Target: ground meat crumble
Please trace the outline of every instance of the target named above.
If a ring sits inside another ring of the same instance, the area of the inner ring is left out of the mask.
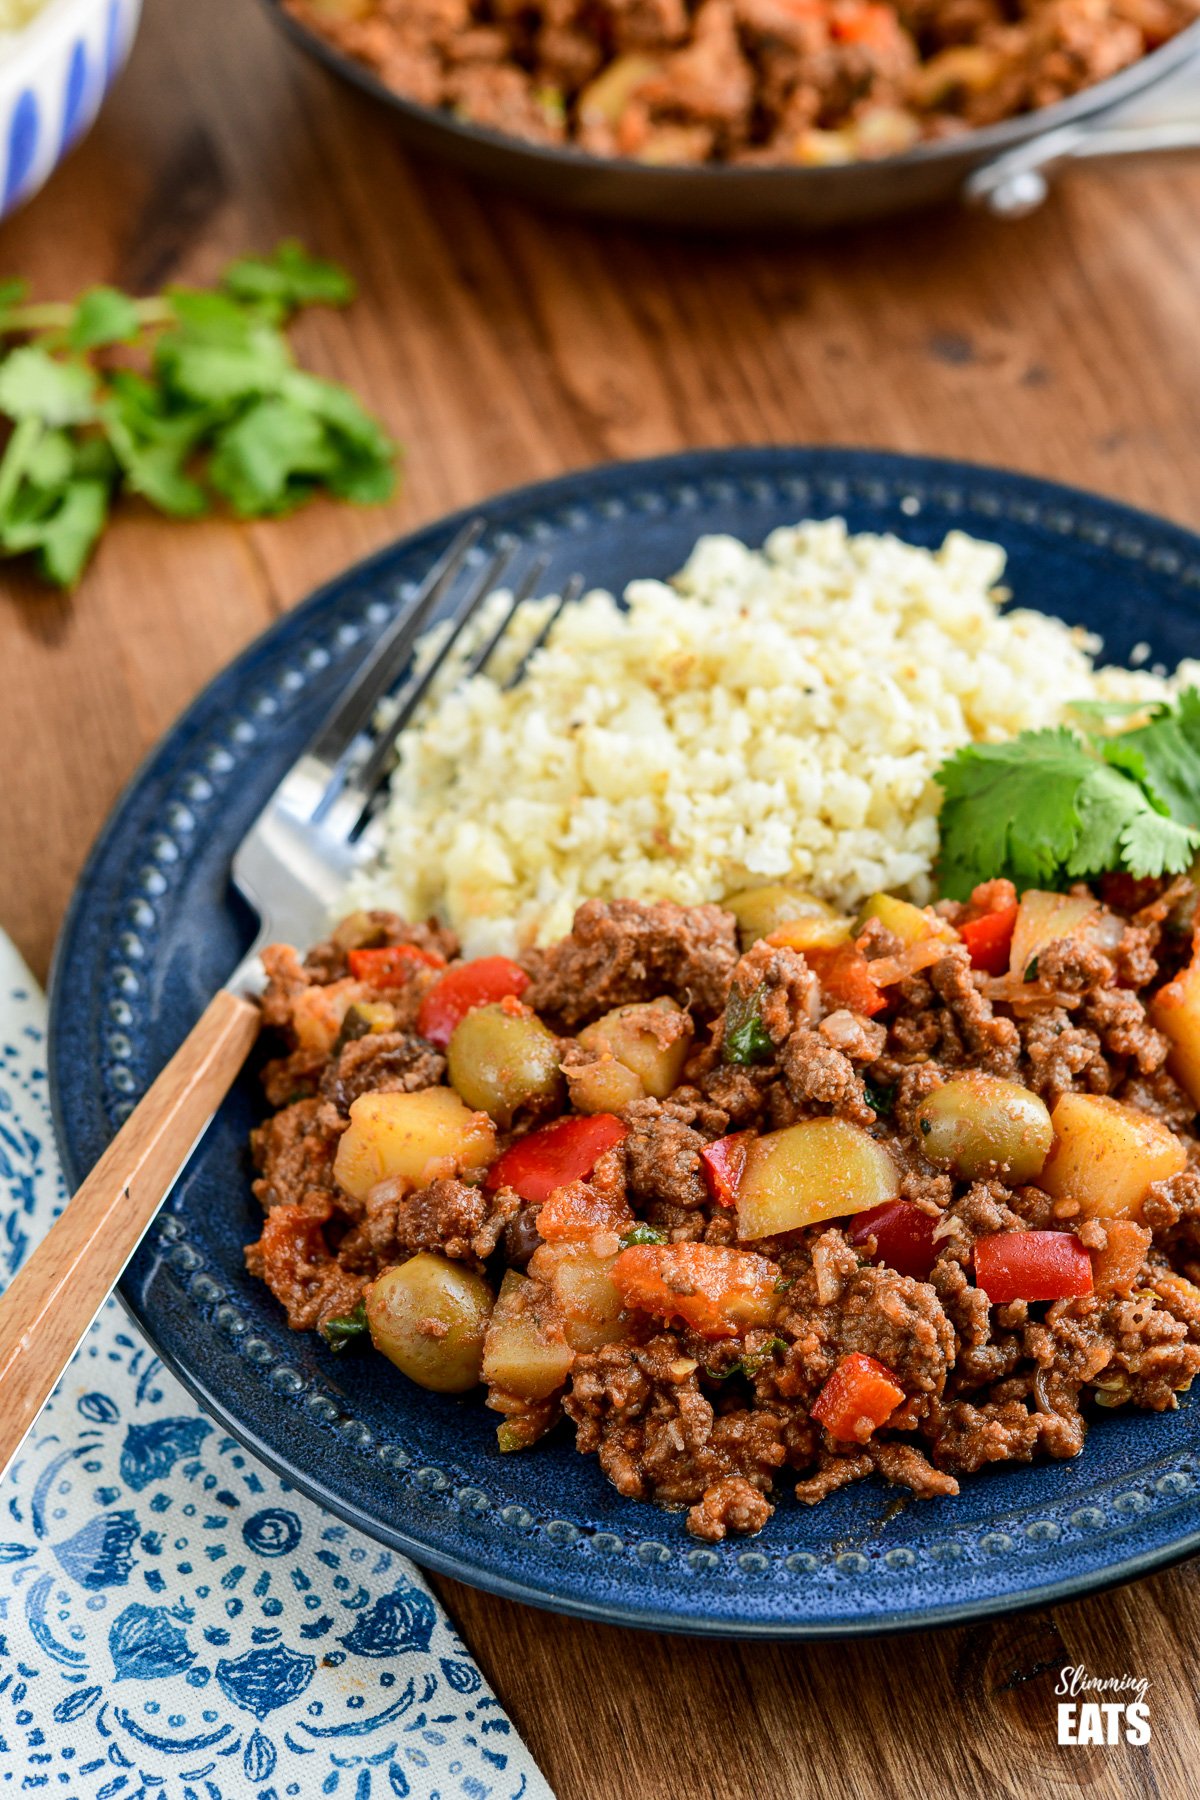
[[[1170,1408],[1200,1369],[1200,1158],[1193,1102],[1176,1080],[1153,997],[1185,956],[1142,895],[1136,919],[1106,908],[1103,932],[1042,947],[1035,980],[1013,982],[976,971],[954,925],[968,914],[949,903],[925,917],[946,929],[924,957],[873,919],[852,946],[858,988],[827,952],[762,940],[739,950],[736,919],[719,907],[587,901],[563,942],[528,956],[507,1019],[543,1018],[554,1034],[573,1105],[614,1058],[576,1043],[574,1033],[606,1014],[667,998],[686,1013],[682,1023],[648,1022],[647,1039],[675,1072],[665,1085],[622,1064],[614,1108],[567,1112],[565,1080],[505,1112],[484,1161],[351,1182],[338,1152],[363,1096],[448,1093],[447,1046],[429,1041],[423,1003],[458,952],[449,935],[381,913],[357,915],[303,960],[286,946],[267,952],[263,1072],[271,1113],[253,1134],[254,1190],[266,1217],[246,1264],[271,1287],[296,1329],[323,1329],[353,1313],[380,1275],[424,1254],[503,1288],[485,1342],[503,1319],[537,1345],[540,1389],[484,1349],[484,1375],[505,1448],[523,1448],[563,1418],[621,1495],[683,1511],[692,1534],[709,1542],[762,1529],[786,1484],[805,1505],[873,1475],[926,1499],[957,1492],[959,1479],[995,1463],[1076,1456],[1098,1407]],[[1095,1096],[1146,1117],[1180,1154],[1138,1201],[1110,1215],[1007,1165],[967,1170],[936,1156],[925,1130],[931,1098],[962,1076],[1014,1083],[1053,1110],[1065,1096]],[[781,1231],[741,1231],[745,1158],[763,1155],[763,1135],[817,1120],[838,1121],[884,1158],[896,1203],[927,1232],[928,1266],[917,1274],[890,1265],[880,1240],[857,1231],[854,1209]],[[1055,1231],[1091,1262],[1090,1287],[1052,1300],[990,1299],[976,1274],[978,1245]],[[521,1160],[555,1114],[600,1140],[586,1165],[532,1193]],[[834,1428],[826,1404],[838,1372],[868,1358],[899,1394],[886,1417]],[[418,952],[374,986],[369,961],[354,950],[405,945]]]

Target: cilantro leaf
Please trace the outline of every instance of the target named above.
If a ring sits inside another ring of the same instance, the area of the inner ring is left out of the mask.
[[[60,586],[74,586],[106,521],[109,502],[109,485],[98,480],[73,478],[48,499],[37,489],[27,489],[24,501],[13,505],[0,526],[0,543],[8,553],[36,552],[41,573]]]
[[[240,515],[250,517],[283,511],[303,497],[313,478],[328,474],[335,467],[338,459],[319,420],[292,402],[277,397],[259,400],[219,434],[209,470],[210,480]]]
[[[97,286],[85,292],[77,302],[67,335],[71,348],[81,351],[108,345],[134,342],[143,326],[136,303],[117,289],[105,286]]]
[[[36,445],[32,448],[26,460],[24,472],[25,478],[37,488],[51,490],[61,487],[76,470],[76,453],[69,433],[64,430],[43,430]]]
[[[1157,877],[1182,873],[1191,866],[1200,847],[1200,832],[1163,818],[1148,803],[1131,817],[1123,830],[1121,840],[1122,866],[1137,878]]]
[[[181,331],[166,335],[159,343],[156,366],[168,391],[183,401],[225,408],[275,392],[291,361],[285,342],[272,328],[262,327],[239,343],[198,331]]]
[[[1060,729],[1025,732],[1007,743],[967,745],[942,765],[935,776],[945,795],[940,816],[941,848],[939,868],[943,894],[966,900],[975,884],[1005,874],[1020,888],[1052,886],[1077,844],[1081,829],[1078,796],[1097,765],[1071,731]]]
[[[197,517],[208,511],[209,499],[203,487],[187,471],[187,465],[200,439],[211,426],[211,416],[203,409],[192,408],[173,414],[163,407],[161,393],[137,374],[120,370],[115,376],[102,413],[111,446],[130,487],[170,516]]]
[[[52,427],[90,422],[95,416],[95,376],[86,363],[56,358],[39,346],[31,344],[14,349],[0,365],[0,411],[15,419],[37,418]]]
[[[1192,822],[1200,818],[1200,695],[1189,701],[1186,724],[1170,708],[1152,724],[1089,748],[1066,728],[1023,733],[1006,743],[966,746],[946,762],[935,777],[943,789],[939,870],[943,893],[964,900],[979,881],[1006,876],[1020,888],[1063,888],[1073,881],[1124,868],[1138,878],[1179,872],[1188,867],[1200,845],[1200,832]],[[1162,737],[1151,736],[1166,723],[1171,729]],[[1191,816],[1178,816],[1186,802]]]
[[[341,305],[353,298],[354,285],[342,270],[289,241],[270,255],[240,258],[214,289],[173,288],[160,295],[137,299],[103,284],[86,290],[72,303],[27,303],[24,283],[0,280],[0,337],[27,339],[0,358],[0,417],[11,423],[0,457],[0,555],[34,554],[47,577],[68,585],[76,581],[117,493],[129,489],[172,517],[194,517],[207,511],[219,494],[240,517],[283,514],[324,488],[336,497],[366,503],[387,499],[393,491],[398,450],[384,429],[348,388],[299,368],[282,326],[299,307],[319,302]],[[116,368],[93,354],[115,344],[130,345],[135,353]]]
[[[245,256],[230,264],[222,277],[222,286],[238,300],[251,303],[264,302],[287,312],[309,304],[322,303],[338,306],[347,304],[355,297],[355,285],[346,272],[334,263],[312,256],[294,239],[280,244],[271,256]]]
[[[297,370],[287,375],[281,384],[280,393],[318,416],[328,428],[331,448],[335,453],[325,476],[326,484],[338,498],[366,505],[387,501],[395,491],[397,448],[378,422],[343,385]]]
[[[1108,763],[1129,773],[1139,782],[1157,811],[1187,826],[1200,826],[1200,692],[1190,687],[1180,696],[1176,705],[1159,707],[1150,723],[1105,741],[1102,749]]]
[[[1073,700],[1067,703],[1066,710],[1082,719],[1085,723],[1089,719],[1118,719],[1144,714],[1152,703],[1145,701],[1122,701],[1114,699],[1091,698]]]

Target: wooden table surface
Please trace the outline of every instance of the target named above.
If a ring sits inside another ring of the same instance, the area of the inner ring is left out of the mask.
[[[311,314],[298,331],[304,358],[365,392],[408,448],[408,476],[394,505],[366,511],[324,504],[286,522],[166,524],[133,506],[123,511],[77,594],[61,599],[6,571],[0,591],[0,918],[41,975],[87,844],[139,759],[214,671],[317,582],[397,533],[500,488],[604,460],[724,443],[836,442],[965,456],[1082,483],[1200,527],[1200,162],[1073,173],[1041,214],[1006,226],[952,212],[821,241],[706,242],[548,218],[405,158],[384,115],[285,46],[251,0],[151,1],[133,61],[93,134],[28,210],[0,228],[0,273],[24,273],[47,299],[103,279],[143,290],[173,278],[205,280],[232,254],[295,234],[354,269],[362,295],[349,314]],[[1180,1796],[1196,1791],[1199,1564],[1078,1604],[972,1628],[855,1645],[708,1644],[571,1623],[441,1581],[446,1600],[562,1800],[760,1800],[810,1796],[1033,1796],[1086,1788],[1098,1796]],[[1095,1673],[1149,1676],[1153,1738],[1149,1748],[1057,1748],[1053,1688],[1061,1665],[1081,1663]]]

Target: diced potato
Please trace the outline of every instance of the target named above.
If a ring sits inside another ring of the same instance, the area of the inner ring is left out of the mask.
[[[750,1241],[866,1210],[896,1198],[900,1190],[899,1170],[884,1146],[855,1124],[835,1118],[817,1118],[756,1138],[749,1145],[737,1195],[738,1236]]]
[[[541,1245],[530,1262],[531,1275],[548,1283],[562,1315],[567,1340],[574,1351],[588,1352],[625,1335],[622,1298],[611,1278],[616,1256],[598,1256],[585,1245],[561,1243]]]
[[[616,126],[635,91],[648,79],[658,72],[659,64],[647,56],[631,53],[617,57],[580,91],[576,103],[577,116],[582,124],[595,123]]]
[[[456,1025],[446,1050],[450,1084],[468,1105],[488,1113],[499,1127],[506,1129],[521,1106],[557,1100],[562,1090],[558,1041],[532,1010],[512,998],[474,1008]]]
[[[1018,979],[1024,979],[1034,958],[1051,943],[1074,936],[1100,912],[1099,902],[1092,898],[1030,889],[1021,896],[1011,947],[1010,974]]]
[[[1036,1180],[1045,1163],[1054,1136],[1050,1115],[1040,1098],[1021,1084],[976,1072],[951,1079],[926,1097],[916,1112],[922,1150],[930,1162],[968,1180],[998,1175],[1017,1185]]]
[[[737,918],[741,946],[744,950],[790,921],[802,918],[833,918],[833,909],[821,900],[801,889],[780,885],[767,885],[738,891],[726,897],[720,904]]]
[[[333,1175],[348,1195],[362,1200],[371,1188],[386,1178],[400,1177],[418,1187],[440,1176],[465,1174],[485,1168],[496,1156],[496,1134],[486,1114],[469,1110],[455,1092],[447,1088],[432,1088],[414,1093],[386,1092],[362,1094],[350,1107],[350,1123],[339,1141]]]
[[[876,919],[907,947],[932,937],[949,942],[956,942],[958,935],[950,925],[936,914],[885,892],[877,892],[868,899],[863,908],[863,920]]]
[[[637,159],[645,164],[660,165],[692,164],[706,160],[712,148],[714,137],[711,127],[704,125],[667,124],[653,128],[637,152]]]
[[[565,1068],[571,1103],[575,1110],[586,1114],[618,1113],[636,1100],[644,1098],[646,1092],[637,1074],[612,1054],[608,1053],[601,1056],[597,1061]]]
[[[1169,1041],[1168,1069],[1196,1105],[1200,1108],[1200,956],[1194,956],[1189,965],[1159,991],[1150,1008],[1150,1021]]]
[[[578,1042],[585,1048],[602,1053],[607,1051],[638,1077],[645,1095],[664,1100],[678,1085],[690,1050],[693,1029],[690,1016],[671,998],[663,997],[648,1003],[624,1005],[606,1014],[578,1034]]]
[[[493,1303],[492,1291],[482,1276],[443,1257],[423,1252],[406,1262],[383,1271],[365,1292],[365,1309],[373,1345],[415,1383],[435,1392],[462,1393],[479,1384],[485,1335]]]
[[[909,86],[910,96],[919,107],[931,109],[939,106],[954,89],[962,89],[969,93],[983,93],[996,86],[1005,69],[1004,55],[994,47],[970,44],[954,44],[936,53],[914,71]]]
[[[341,1030],[347,1011],[365,997],[368,991],[363,984],[349,977],[336,982],[308,987],[295,996],[292,1006],[292,1020],[299,1048],[319,1056],[329,1054]]]
[[[869,108],[856,122],[855,131],[857,152],[860,159],[897,155],[913,147],[923,134],[920,122],[913,113],[897,107],[893,108],[879,105]]]
[[[1187,1163],[1185,1145],[1165,1124],[1138,1109],[1104,1096],[1067,1093],[1060,1098],[1050,1115],[1056,1141],[1037,1184],[1055,1198],[1077,1201],[1083,1217],[1139,1219],[1150,1186],[1181,1172]]]
[[[769,933],[766,941],[773,946],[790,948],[802,952],[836,949],[850,942],[852,935],[852,921],[846,918],[809,916],[787,922]]]
[[[793,153],[796,161],[804,166],[817,167],[841,166],[857,160],[856,134],[850,130],[831,130],[811,128],[801,132],[796,138]]]
[[[563,1322],[545,1286],[511,1269],[505,1273],[486,1336],[483,1360],[483,1376],[488,1386],[530,1401],[547,1398],[564,1384],[574,1358]]]

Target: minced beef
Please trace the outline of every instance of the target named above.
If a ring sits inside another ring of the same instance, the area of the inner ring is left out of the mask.
[[[483,1276],[498,1297],[490,1328],[488,1404],[501,1415],[501,1447],[523,1450],[564,1417],[622,1495],[686,1511],[687,1529],[709,1542],[762,1529],[782,1488],[811,1505],[853,1480],[881,1477],[921,1498],[953,1494],[960,1478],[995,1463],[1077,1455],[1090,1421],[1117,1405],[1154,1412],[1173,1405],[1200,1370],[1200,1142],[1194,1105],[1151,1013],[1161,967],[1175,973],[1183,953],[1164,944],[1163,922],[1188,883],[1137,889],[1127,916],[1108,907],[1099,928],[1041,947],[1034,979],[1016,982],[975,971],[953,934],[964,920],[1012,907],[1006,883],[978,889],[970,908],[947,902],[911,946],[873,919],[833,955],[756,941],[740,955],[733,916],[719,908],[630,902],[586,902],[563,942],[527,957],[529,983],[509,1018],[528,1018],[530,1008],[557,1033],[560,1065],[578,1081],[602,1054],[572,1033],[617,1006],[648,1005],[645,1035],[638,1039],[670,1062],[666,1080],[622,1064],[614,1116],[566,1110],[554,1069],[531,1105],[470,1117],[471,1154],[457,1162],[453,1129],[432,1139],[423,1174],[392,1173],[366,1185],[354,1149],[353,1102],[367,1093],[395,1101],[402,1169],[420,1169],[421,1109],[449,1080],[445,1054],[419,1034],[422,1004],[441,970],[418,959],[377,988],[354,976],[372,966],[350,950],[408,942],[452,959],[453,941],[387,914],[358,914],[305,960],[284,946],[267,951],[267,1099],[277,1108],[253,1134],[254,1190],[267,1216],[259,1240],[247,1250],[247,1266],[273,1290],[297,1330],[349,1314],[378,1275],[423,1252]],[[922,1132],[923,1108],[962,1074],[1018,1083],[1052,1109],[1064,1095],[1102,1095],[1180,1139],[1180,1171],[1148,1184],[1141,1204],[1114,1218],[1054,1186],[1045,1173],[988,1173],[976,1180]],[[799,1138],[760,1140],[814,1120],[838,1120],[927,1249],[916,1272],[893,1266],[884,1222],[856,1233],[854,1164],[826,1191]],[[1002,1235],[1069,1233],[1094,1277],[1051,1300],[990,1300],[979,1276],[981,1245]],[[864,1367],[887,1388],[880,1416],[835,1410],[837,1384]],[[752,1224],[744,1206],[748,1168],[773,1168]],[[515,1078],[512,1066],[476,1070],[468,1102]],[[395,1149],[389,1138],[374,1145],[380,1168]],[[469,1117],[459,1101],[437,1117]]]
[[[733,916],[714,906],[683,908],[667,902],[647,903],[617,900],[611,902],[587,901],[577,910],[571,934],[536,959],[531,985],[523,997],[534,1009],[573,1027],[623,1004],[668,995],[703,1018],[714,1016],[722,1010],[737,959],[736,925]]]

